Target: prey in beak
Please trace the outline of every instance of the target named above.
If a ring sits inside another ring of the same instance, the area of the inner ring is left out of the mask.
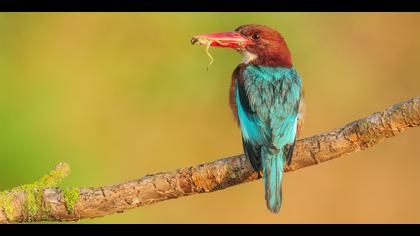
[[[237,32],[220,32],[222,33],[217,33],[197,35],[192,37],[191,42],[193,44],[206,45],[206,54],[210,57],[210,62],[207,69],[211,66],[214,60],[209,51],[210,46],[214,47],[229,48],[238,49],[245,48],[247,45],[255,43]]]

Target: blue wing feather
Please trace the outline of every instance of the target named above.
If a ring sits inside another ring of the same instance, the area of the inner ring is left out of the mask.
[[[236,92],[236,102],[238,110],[238,116],[240,123],[244,144],[245,152],[253,164],[253,159],[258,159],[262,164],[258,169],[262,167],[264,174],[264,180],[266,192],[266,200],[268,208],[274,212],[278,212],[281,205],[281,184],[284,161],[291,158],[296,137],[297,128],[298,110],[301,92],[301,82],[299,76],[294,68],[276,67],[268,67],[252,65],[248,65],[243,73],[243,84],[237,83]]]
[[[256,113],[247,112],[241,102],[240,96],[239,85],[237,85],[236,97],[236,101],[238,109],[238,116],[240,123],[242,134],[244,140],[250,142],[255,145],[260,145],[268,143],[266,132],[267,127],[257,115]]]
[[[237,82],[236,89],[236,102],[239,122],[241,128],[243,144],[244,150],[246,155],[250,161],[254,169],[257,171],[261,170],[261,147],[264,145],[270,145],[270,133],[266,132],[267,127],[258,117],[256,113],[252,111],[249,105],[248,98],[243,87]]]

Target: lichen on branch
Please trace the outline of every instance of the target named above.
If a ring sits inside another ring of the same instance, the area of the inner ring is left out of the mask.
[[[53,188],[58,186],[69,173],[70,171],[69,165],[65,163],[60,163],[51,171],[47,174],[41,177],[36,181],[34,183],[22,185],[0,193],[0,208],[4,213],[8,221],[13,222],[18,217],[22,217],[22,213],[25,215],[25,220],[29,222],[35,220],[39,214],[43,214],[48,215],[49,208],[43,203],[43,190],[47,188]],[[1,216],[0,221],[1,223]]]
[[[64,188],[63,191],[63,196],[67,211],[70,214],[74,213],[74,209],[75,203],[79,200],[80,194],[80,190],[79,188],[71,187],[69,188]]]

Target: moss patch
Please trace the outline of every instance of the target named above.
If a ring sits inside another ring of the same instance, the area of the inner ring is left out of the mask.
[[[70,214],[74,213],[74,207],[75,203],[79,200],[80,194],[80,190],[77,188],[67,188],[63,190],[63,196],[68,213]]]
[[[0,192],[0,208],[5,214],[9,221],[13,221],[16,216],[16,213],[13,205],[13,201],[17,194],[23,194],[25,197],[23,204],[23,210],[27,216],[29,221],[40,215],[40,213],[49,210],[43,206],[43,189],[46,188],[56,187],[69,173],[69,166],[66,164],[58,164],[54,170],[50,172],[46,175],[39,178],[36,182],[16,187],[8,191]]]
[[[0,194],[0,210],[2,210],[6,216],[8,220],[13,221],[15,216],[13,204],[13,199],[12,194],[11,194],[8,192],[3,192],[1,193]]]

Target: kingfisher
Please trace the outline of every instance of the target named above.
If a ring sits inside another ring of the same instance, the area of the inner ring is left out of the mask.
[[[304,108],[302,96],[302,81],[292,62],[291,53],[282,35],[275,30],[264,25],[248,24],[237,27],[233,32],[225,32],[197,35],[192,38],[191,42],[206,45],[208,50],[209,47],[233,48],[242,55],[242,62],[232,71],[229,102],[235,118],[241,129],[243,149],[252,166],[264,179],[266,206],[273,213],[278,213],[281,207],[282,199],[282,180],[284,164],[290,165],[292,158],[297,137],[303,124],[303,112]]]

